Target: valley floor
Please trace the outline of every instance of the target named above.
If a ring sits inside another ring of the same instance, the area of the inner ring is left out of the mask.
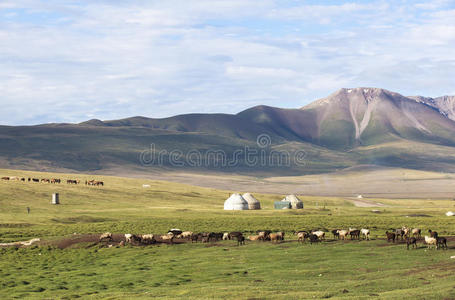
[[[343,298],[348,299],[455,299],[455,259],[449,258],[455,255],[455,217],[446,217],[444,213],[455,208],[452,198],[440,199],[365,197],[361,201],[377,203],[378,207],[360,207],[353,205],[357,198],[350,196],[329,197],[301,195],[304,210],[273,210],[273,204],[289,192],[283,189],[280,193],[254,193],[264,209],[256,211],[222,211],[223,203],[233,190],[206,188],[163,181],[94,175],[44,173],[0,169],[1,176],[18,176],[40,178],[79,179],[82,183],[91,179],[103,180],[105,186],[96,186],[38,183],[0,180],[0,244],[39,238],[44,242],[34,246],[22,248],[10,247],[0,248],[0,293],[3,299],[26,298],[35,299],[106,298],[113,299],[158,297],[162,298],[299,299]],[[247,236],[261,229],[286,232],[285,242],[277,244],[266,242],[249,242],[243,247],[232,241],[223,241],[205,244],[186,243],[173,245],[160,244],[151,246],[106,247],[93,241],[100,233],[110,231],[120,236],[125,233],[166,233],[171,227],[198,232],[242,231]],[[420,227],[424,235],[430,229],[438,231],[440,235],[449,237],[449,250],[428,250],[420,241],[417,249],[407,250],[404,243],[388,243],[384,240],[385,231],[403,226]],[[370,228],[372,241],[332,241],[329,231],[327,241],[317,244],[298,244],[294,232],[300,230],[345,228]],[[61,205],[50,205],[51,193],[60,193]],[[81,237],[78,243],[67,242]]]

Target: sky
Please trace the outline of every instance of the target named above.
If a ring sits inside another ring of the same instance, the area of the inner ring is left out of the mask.
[[[397,0],[385,1],[209,0],[124,1],[0,0],[0,125],[28,125],[55,122],[79,122],[94,118],[107,120],[138,116],[158,118],[187,113],[235,113],[258,104],[289,108],[298,108],[343,88],[356,87],[380,87],[407,95],[441,96],[455,94],[455,1],[434,0],[404,1]]]

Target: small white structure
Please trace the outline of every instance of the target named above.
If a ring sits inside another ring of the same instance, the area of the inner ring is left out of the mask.
[[[259,201],[250,193],[246,193],[241,196],[247,201],[249,210],[256,210],[261,209],[261,206]]]
[[[455,213],[451,211],[450,211],[446,213],[446,216],[455,216]]]
[[[361,195],[357,195],[357,199],[363,199],[363,196]]]
[[[59,205],[59,194],[57,193],[53,193],[52,195],[52,199],[51,204],[57,205],[58,203]]]
[[[224,203],[224,210],[249,210],[248,203],[240,194],[236,193],[233,193]]]
[[[145,188],[149,188],[152,187],[148,184],[143,184],[142,187]]]
[[[303,209],[303,203],[296,195],[290,194],[292,195],[287,195],[282,201],[290,202],[291,204],[291,208],[294,209]]]

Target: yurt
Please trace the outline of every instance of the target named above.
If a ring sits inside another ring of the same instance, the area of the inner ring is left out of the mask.
[[[224,203],[224,210],[249,210],[248,203],[240,194],[234,193],[236,194],[232,194]]]
[[[288,195],[281,201],[286,201],[291,203],[292,209],[303,209],[303,202],[296,196],[292,194],[293,195]]]
[[[261,209],[261,206],[259,201],[250,193],[246,193],[241,196],[247,201],[249,210],[256,210]]]

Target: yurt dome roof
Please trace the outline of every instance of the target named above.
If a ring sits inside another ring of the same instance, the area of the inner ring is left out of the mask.
[[[224,210],[248,210],[248,203],[240,194],[236,193],[233,193],[224,203]]]
[[[247,201],[249,208],[250,209],[260,209],[260,202],[250,193],[246,193],[241,196]]]

